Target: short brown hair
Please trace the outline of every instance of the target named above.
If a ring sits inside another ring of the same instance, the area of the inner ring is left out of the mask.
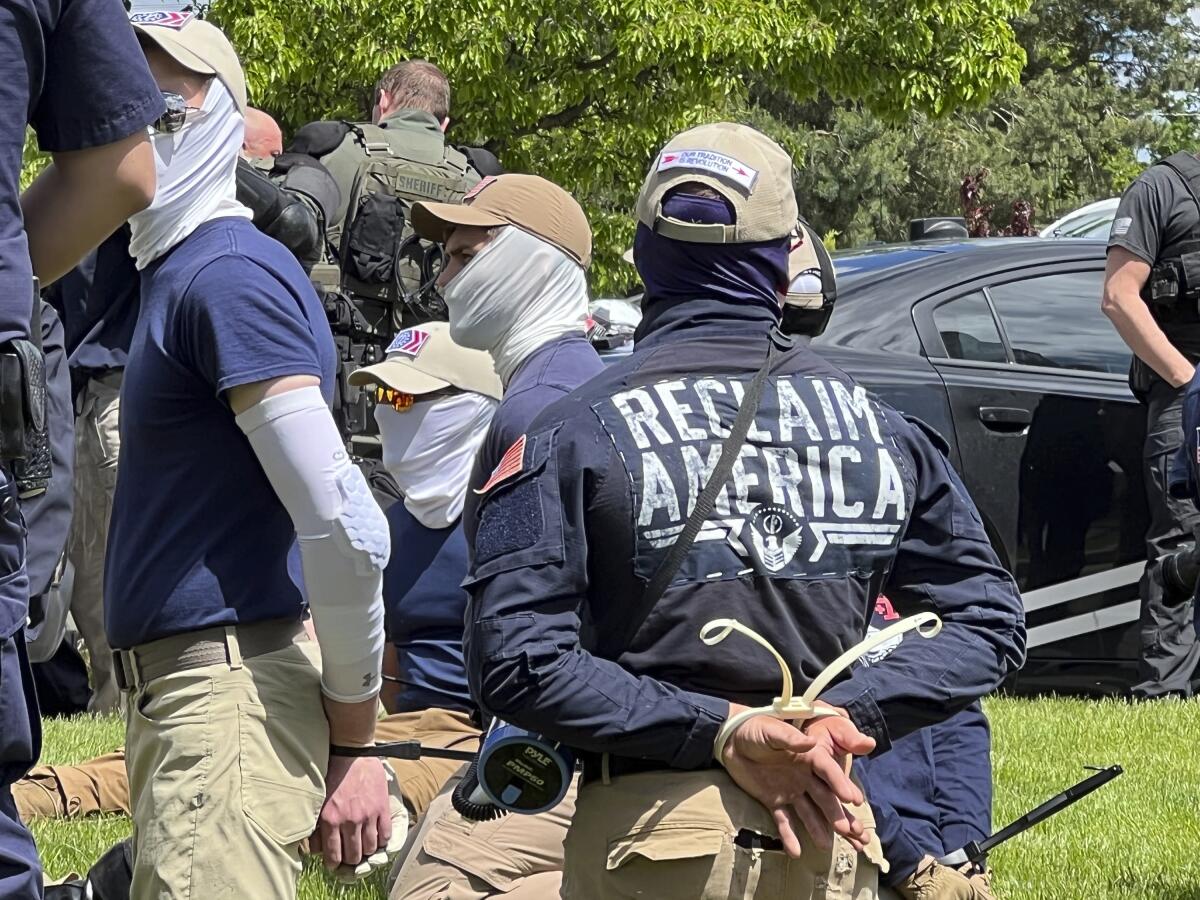
[[[377,91],[386,91],[395,107],[422,110],[432,114],[439,122],[449,117],[450,87],[446,75],[435,65],[425,60],[409,60],[394,65],[381,77],[377,85]]]

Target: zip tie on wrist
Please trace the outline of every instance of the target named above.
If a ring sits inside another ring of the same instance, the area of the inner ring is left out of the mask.
[[[723,764],[723,751],[732,734],[746,721],[754,716],[765,715],[785,721],[804,721],[840,715],[834,709],[816,706],[816,700],[832,681],[861,656],[903,634],[915,630],[922,638],[933,638],[941,631],[942,623],[935,613],[923,612],[903,619],[869,636],[840,655],[820,673],[801,697],[793,697],[793,679],[785,660],[767,639],[735,619],[717,619],[709,622],[700,630],[700,638],[707,646],[714,646],[736,631],[765,647],[774,657],[781,671],[782,691],[770,706],[748,709],[729,718],[720,729],[714,744],[714,758]]]

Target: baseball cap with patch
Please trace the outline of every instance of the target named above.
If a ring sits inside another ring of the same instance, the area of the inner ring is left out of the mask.
[[[798,211],[792,179],[792,159],[775,141],[749,126],[725,122],[698,126],[674,136],[660,152],[649,170],[637,203],[638,220],[657,233],[676,240],[699,243],[751,243],[782,239],[797,229]],[[674,189],[686,183],[699,183],[717,192],[731,204],[736,217],[733,225],[689,223],[662,215],[663,200]]]
[[[452,386],[497,399],[501,396],[502,386],[489,353],[462,347],[450,339],[448,322],[428,322],[399,332],[388,347],[384,361],[355,371],[349,377],[349,384],[357,386],[377,384],[405,393],[419,396]]]
[[[591,229],[581,206],[567,191],[544,178],[525,174],[505,174],[485,178],[468,193],[462,205],[419,201],[413,205],[411,222],[415,231],[426,239],[444,242],[453,228],[461,225],[487,228],[512,225],[556,246],[584,268],[590,264],[592,248]]]
[[[131,14],[130,19],[136,32],[150,40],[182,66],[194,72],[219,78],[233,97],[241,113],[245,116],[247,105],[247,93],[245,75],[235,50],[222,31],[210,23],[197,18],[192,13],[159,11]]]

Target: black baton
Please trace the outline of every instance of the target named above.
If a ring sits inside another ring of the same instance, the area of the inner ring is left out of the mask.
[[[1122,774],[1123,770],[1119,764],[1097,770],[1095,774],[1062,792],[982,841],[973,841],[937,861],[943,864],[957,867],[964,864],[977,862],[994,848],[1058,813]]]

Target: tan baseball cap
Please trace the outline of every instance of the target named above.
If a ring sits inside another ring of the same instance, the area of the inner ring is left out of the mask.
[[[247,107],[247,90],[244,72],[235,50],[223,32],[215,26],[186,12],[167,12],[134,13],[129,18],[136,32],[151,40],[183,67],[200,74],[217,76],[234,98],[240,112],[245,115]]]
[[[674,136],[657,156],[648,173],[637,203],[637,219],[654,231],[672,239],[701,243],[749,243],[782,239],[797,229],[798,209],[792,179],[792,160],[783,148],[761,132],[741,124],[722,122],[697,127]],[[734,207],[735,223],[730,225],[682,222],[662,215],[662,203],[670,191],[688,182],[700,183],[718,192]]]
[[[422,395],[453,386],[497,399],[501,398],[502,386],[489,353],[462,347],[451,340],[448,322],[431,322],[403,330],[397,334],[387,349],[385,361],[355,371],[349,377],[349,384],[357,386],[376,384],[409,394]]]
[[[585,214],[578,202],[564,189],[542,177],[524,174],[504,174],[485,178],[466,195],[463,204],[418,202],[413,205],[411,222],[415,231],[426,239],[444,242],[453,228],[460,225],[482,227],[515,226],[557,247],[585,268],[590,264],[592,249],[592,233]]]

